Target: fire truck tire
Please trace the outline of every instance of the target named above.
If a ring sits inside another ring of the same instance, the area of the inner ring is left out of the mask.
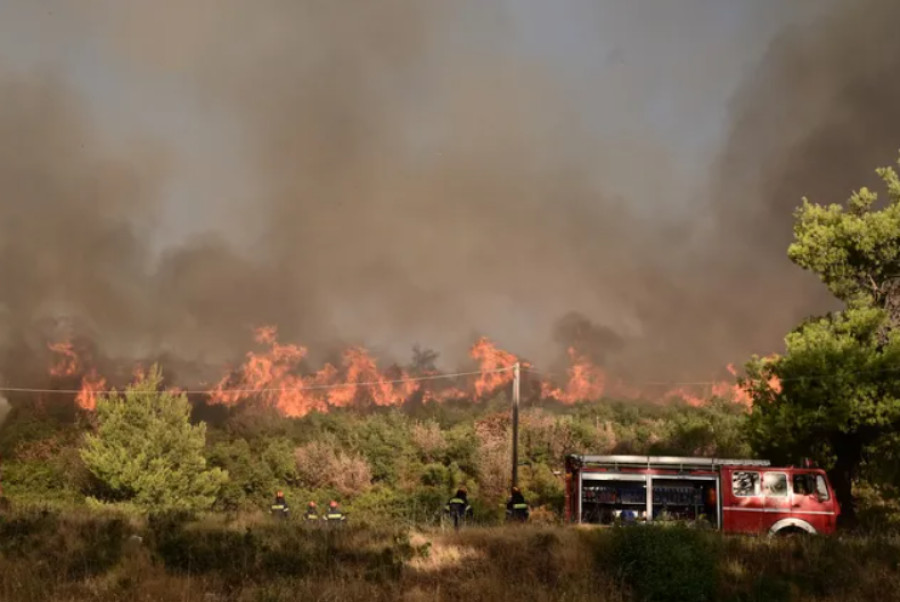
[[[807,522],[803,520],[794,518],[787,518],[777,522],[770,528],[769,535],[779,535],[783,536],[794,535],[811,535],[816,534],[815,528]]]

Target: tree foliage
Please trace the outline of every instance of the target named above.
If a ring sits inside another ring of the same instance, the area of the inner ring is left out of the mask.
[[[896,324],[900,315],[900,219],[900,179],[894,169],[886,167],[876,170],[887,188],[888,198],[884,207],[876,210],[877,194],[865,188],[853,193],[845,206],[834,204],[826,206],[815,204],[805,198],[795,215],[794,242],[789,246],[788,255],[799,266],[816,274],[835,296],[849,305],[864,304],[873,305],[887,310]]]
[[[293,419],[253,405],[228,408],[205,424],[189,425],[188,403],[184,396],[160,391],[158,370],[149,379],[99,403],[96,415],[67,411],[52,419],[41,404],[15,404],[0,434],[4,492],[18,499],[83,503],[86,493],[105,501],[131,502],[147,509],[170,507],[205,507],[215,498],[213,509],[227,511],[267,510],[275,491],[283,490],[291,506],[337,499],[346,510],[367,521],[392,520],[433,520],[458,485],[465,484],[482,521],[500,517],[509,486],[511,429],[507,400],[476,404],[464,401],[422,404],[403,408],[337,409]],[[746,442],[744,406],[720,401],[701,408],[678,404],[607,400],[571,405],[548,403],[530,404],[520,412],[520,484],[530,504],[548,515],[561,511],[563,498],[562,457],[568,452],[743,455]],[[191,418],[212,414],[198,402]]]
[[[810,457],[829,470],[840,501],[852,519],[853,511],[851,484],[859,476],[869,460],[878,462],[871,452],[882,445],[900,423],[900,381],[896,379],[900,358],[900,336],[896,330],[891,330],[886,341],[880,334],[887,319],[883,310],[876,308],[852,308],[823,318],[809,321],[786,337],[786,353],[779,358],[754,360],[749,366],[755,402],[751,417],[751,438],[757,449],[777,463],[797,462],[804,457]]]
[[[116,500],[126,500],[146,510],[197,510],[209,508],[214,502],[221,486],[227,479],[227,473],[217,468],[207,469],[204,453],[206,434],[206,424],[191,425],[189,420],[191,407],[185,395],[161,390],[162,374],[155,366],[145,377],[127,388],[124,395],[114,393],[97,400],[97,432],[86,436],[81,456],[90,472],[105,485],[109,498]]]
[[[759,451],[778,462],[795,462],[804,457],[813,457],[830,470],[838,498],[850,523],[855,519],[851,484],[865,471],[871,479],[890,474],[879,469],[875,449],[881,457],[892,446],[893,432],[900,424],[900,387],[897,380],[900,355],[900,287],[900,180],[892,168],[876,170],[887,186],[889,200],[882,208],[876,208],[877,195],[864,188],[853,194],[845,205],[818,206],[805,199],[796,214],[795,241],[789,246],[789,258],[802,268],[814,272],[845,307],[842,311],[806,321],[786,337],[786,354],[765,359],[754,358],[747,366],[754,402],[751,419],[752,441]]]

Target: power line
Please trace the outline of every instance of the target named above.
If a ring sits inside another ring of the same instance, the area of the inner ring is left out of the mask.
[[[209,394],[213,392],[222,393],[243,393],[248,394],[270,392],[303,391],[355,387],[378,386],[388,384],[397,384],[409,382],[417,382],[505,372],[513,372],[514,366],[509,367],[483,371],[462,372],[389,380],[374,381],[354,383],[349,382],[295,387],[261,388],[247,389],[224,389],[178,390],[179,393],[190,394]],[[74,390],[70,389],[46,389],[15,387],[0,387],[0,392],[52,394],[75,394],[82,393],[81,389]],[[91,390],[95,394],[106,394],[117,393],[116,388],[106,390]]]
[[[862,370],[849,372],[822,374],[803,375],[783,378],[775,376],[779,382],[792,382],[804,380],[828,380],[832,378],[839,378],[845,375],[876,374],[883,373],[900,372],[900,366],[886,368],[869,370]],[[721,380],[699,381],[645,381],[624,383],[633,386],[664,386],[668,387],[689,386],[708,386],[721,384],[727,381]],[[570,378],[571,374],[565,375],[531,369],[524,369],[522,370],[547,377],[559,377]]]
[[[355,387],[368,387],[456,378],[461,377],[512,372],[515,366],[511,366],[492,370],[459,372],[398,379],[362,382],[355,383],[351,382],[291,387],[203,389],[178,389],[178,393],[202,395],[208,395],[212,393],[253,394],[295,391],[311,391]],[[852,375],[900,372],[900,366],[873,370],[862,370],[839,374],[823,374],[803,375],[784,378],[776,377],[780,383],[807,380],[827,380],[841,377],[848,374]],[[720,379],[703,381],[648,381],[624,383],[629,386],[698,387],[707,387],[721,384],[726,381]],[[83,389],[57,389],[18,387],[0,387],[0,393],[21,393],[74,395],[81,393]],[[557,372],[549,372],[522,366],[521,371],[545,377],[568,378],[572,375],[564,375]],[[120,392],[115,389],[91,390],[95,394],[110,394]]]

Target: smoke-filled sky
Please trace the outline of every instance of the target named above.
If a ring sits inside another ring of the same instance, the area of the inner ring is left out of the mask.
[[[109,356],[157,354],[218,365],[246,351],[252,326],[277,323],[284,338],[308,345],[314,358],[348,343],[368,345],[389,359],[406,360],[414,342],[441,351],[444,367],[454,367],[476,335],[486,334],[506,348],[548,366],[573,342],[623,373],[644,379],[713,376],[725,363],[779,349],[783,335],[799,318],[829,306],[820,286],[785,259],[793,208],[804,193],[822,201],[840,201],[900,150],[900,39],[893,32],[900,4],[889,0],[581,0],[320,2],[309,0],[66,3],[0,0],[0,338],[7,359],[0,371],[12,383],[53,318],[69,318]]]

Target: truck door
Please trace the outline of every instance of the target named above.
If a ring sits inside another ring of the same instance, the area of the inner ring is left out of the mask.
[[[792,517],[807,522],[819,533],[830,533],[834,531],[836,524],[836,516],[834,500],[830,488],[823,472],[814,470],[795,470],[792,479]]]
[[[764,512],[764,498],[761,494],[761,473],[757,470],[736,469],[723,469],[722,474],[722,529],[727,532],[742,533],[755,533],[759,532]]]
[[[792,510],[791,505],[791,495],[788,483],[788,471],[764,471],[762,481],[762,490],[764,498],[764,506],[765,510],[760,526],[760,533],[768,532],[774,524],[783,519],[790,518]]]

